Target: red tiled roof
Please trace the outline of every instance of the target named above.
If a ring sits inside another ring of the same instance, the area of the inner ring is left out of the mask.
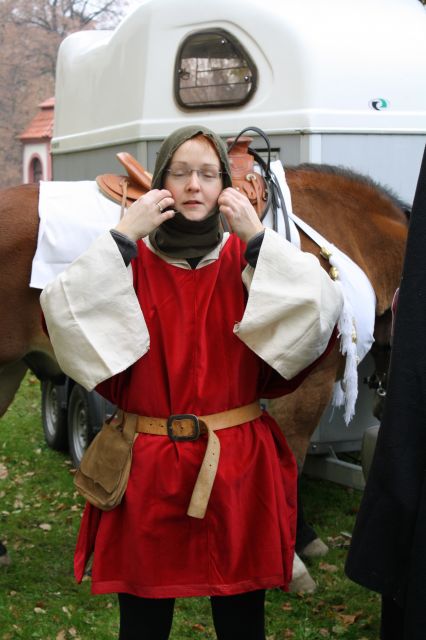
[[[51,139],[53,134],[54,106],[54,98],[52,97],[38,105],[41,110],[32,120],[28,126],[18,138],[23,141],[27,140]]]

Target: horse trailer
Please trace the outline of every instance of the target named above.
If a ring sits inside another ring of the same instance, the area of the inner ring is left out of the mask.
[[[426,85],[424,81],[426,54],[426,11],[418,0],[328,0],[319,3],[312,0],[206,0],[197,4],[188,0],[144,0],[112,31],[82,31],[66,38],[59,49],[56,78],[54,135],[52,140],[53,180],[90,180],[102,173],[121,173],[115,153],[127,150],[151,171],[162,139],[181,125],[197,123],[210,127],[226,139],[253,124],[268,133],[275,159],[280,159],[285,166],[309,162],[341,165],[371,177],[411,205],[426,141]],[[355,474],[350,483],[361,486],[363,479],[354,465],[341,463],[336,453],[360,450],[364,429],[378,423],[371,411],[373,391],[361,383],[373,368],[368,355],[359,368],[360,390],[355,417],[347,428],[340,409],[327,410],[314,434],[310,447],[312,472],[320,474],[319,459],[327,476],[346,482],[342,475]],[[78,425],[65,425],[71,397],[80,394],[81,413],[75,411],[80,427],[81,443],[72,454],[75,462],[87,443],[87,426],[90,438],[102,422],[102,413],[113,410],[68,381],[61,388],[46,382],[43,394],[43,412],[46,434],[55,447],[55,426],[59,417],[62,421],[62,445],[65,429],[78,431]],[[261,138],[254,137],[252,145],[261,155],[267,151]]]

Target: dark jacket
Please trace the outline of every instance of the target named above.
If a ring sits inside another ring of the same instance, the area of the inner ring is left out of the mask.
[[[405,616],[404,640],[423,640],[426,636],[426,377],[426,148],[425,150],[410,221],[406,254],[395,322],[387,398],[374,457],[354,531],[346,566],[346,573],[353,580],[394,600],[403,609]]]

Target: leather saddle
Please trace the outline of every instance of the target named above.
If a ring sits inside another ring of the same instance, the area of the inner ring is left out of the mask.
[[[116,157],[126,170],[128,175],[103,174],[96,177],[96,181],[100,190],[103,194],[121,205],[121,213],[124,214],[124,208],[129,206],[140,197],[149,191],[151,187],[152,175],[130,154],[126,152],[118,152]],[[247,196],[260,217],[263,213],[267,202],[267,186],[263,177],[254,171],[254,157],[249,152],[249,146],[253,139],[247,136],[240,136],[230,150],[229,157],[231,169],[231,177],[233,186]],[[235,138],[227,138],[228,147],[235,142]]]

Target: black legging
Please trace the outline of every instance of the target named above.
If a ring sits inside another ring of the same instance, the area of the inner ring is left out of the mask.
[[[210,597],[213,621],[218,640],[265,640],[264,621],[264,610],[265,590],[251,592],[229,596],[214,596]],[[118,595],[120,610],[120,629],[119,640],[168,640],[172,625],[175,600],[173,598],[167,599],[154,599],[140,598],[130,594],[120,593]]]

